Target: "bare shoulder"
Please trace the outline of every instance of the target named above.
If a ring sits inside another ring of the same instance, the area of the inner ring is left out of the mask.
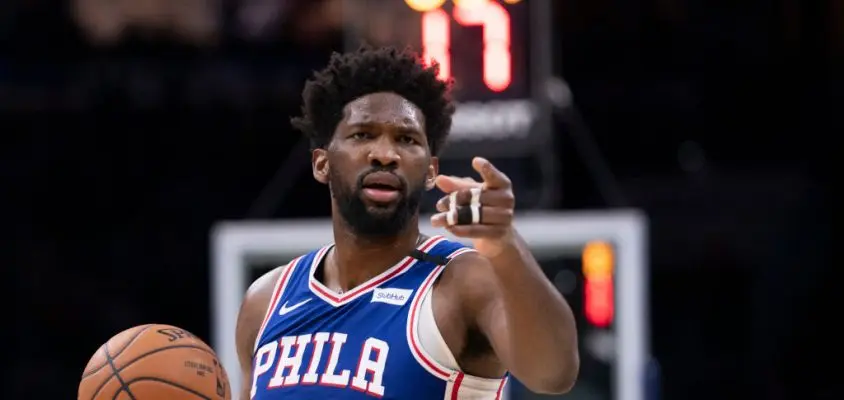
[[[463,314],[470,317],[481,313],[486,306],[496,297],[499,291],[498,283],[488,260],[475,252],[468,252],[454,258],[444,270],[438,282],[438,292],[445,294],[449,299],[458,302],[463,305]]]
[[[248,348],[250,353],[256,339],[267,310],[271,301],[275,285],[281,274],[287,266],[285,265],[274,269],[263,275],[252,283],[248,288],[241,304],[237,322],[236,335],[236,339],[239,351]]]
[[[250,398],[253,349],[267,310],[271,302],[275,286],[286,266],[281,266],[263,275],[252,283],[247,290],[239,310],[235,335],[236,346],[241,370],[242,387],[239,399],[245,399]]]

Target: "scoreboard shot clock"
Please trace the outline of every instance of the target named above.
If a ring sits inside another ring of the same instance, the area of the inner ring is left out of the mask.
[[[379,45],[409,46],[423,55],[426,62],[435,61],[440,64],[440,78],[454,80],[454,96],[457,106],[448,145],[442,158],[464,158],[480,155],[496,158],[535,155],[548,148],[547,142],[550,138],[551,106],[545,98],[545,84],[551,76],[551,57],[550,0],[346,0],[344,11],[347,15],[346,50],[353,50],[363,42]]]

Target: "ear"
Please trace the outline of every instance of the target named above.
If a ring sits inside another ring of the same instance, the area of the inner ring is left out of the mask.
[[[322,184],[329,184],[329,163],[326,149],[318,148],[312,151],[312,172],[315,179]]]
[[[430,191],[436,186],[435,182],[439,172],[439,161],[437,157],[432,156],[431,161],[429,165],[427,178],[426,181],[426,190]]]

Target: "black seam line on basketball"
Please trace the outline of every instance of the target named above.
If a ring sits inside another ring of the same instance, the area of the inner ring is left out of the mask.
[[[128,386],[119,374],[119,372],[115,366],[114,361],[108,350],[108,342],[104,346],[105,354],[109,365],[110,365],[113,372],[113,377],[116,377],[120,383],[122,388],[123,389],[117,392],[124,391],[129,395],[131,400],[136,400],[135,396],[133,395]],[[96,393],[92,398],[92,399],[96,398]]]
[[[194,390],[182,385],[161,378],[151,377],[140,377],[131,380],[126,383],[130,385],[137,382],[144,381],[152,381],[162,383],[184,390],[197,396],[205,400],[212,400],[212,398],[204,395]]]
[[[144,327],[131,337],[128,343],[119,351],[112,356],[115,358],[117,357],[125,350],[144,332],[154,325],[150,324]],[[97,372],[106,366],[108,364],[105,363],[86,374],[83,374],[82,378],[83,380]]]
[[[216,358],[216,356],[213,352],[201,347],[193,345],[173,345],[175,346],[170,346],[156,349],[140,355],[128,361],[119,369],[115,370],[112,367],[114,374],[107,379],[102,382],[95,392],[93,398],[97,397],[96,396],[109,381],[120,372],[135,362],[145,357],[155,353],[169,349],[178,348],[194,348],[205,352],[212,355]]]

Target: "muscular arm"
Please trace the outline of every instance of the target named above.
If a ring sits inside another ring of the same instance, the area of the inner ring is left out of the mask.
[[[456,280],[460,302],[465,309],[464,318],[469,327],[484,334],[501,363],[532,391],[543,393],[563,393],[571,390],[579,371],[579,356],[577,346],[577,334],[573,314],[568,304],[546,277],[524,241],[512,225],[516,202],[510,179],[487,160],[476,156],[472,161],[472,166],[483,179],[482,183],[469,178],[438,176],[435,184],[448,195],[437,203],[438,213],[431,217],[432,225],[444,227],[456,236],[471,238],[478,254],[461,256],[467,266],[453,269],[461,270],[462,277]],[[451,210],[456,205],[469,205],[479,201],[477,221],[471,224],[453,224],[450,220],[459,219],[459,214]]]
[[[458,285],[467,323],[473,325],[486,336],[501,363],[529,389],[538,393],[566,393],[573,386],[579,371],[579,358],[574,317],[569,305],[547,278],[521,238],[515,235],[510,245],[496,257],[489,259],[472,253],[459,257],[464,259],[459,266],[461,278],[455,280]]]
[[[239,400],[247,400],[251,398],[252,372],[252,358],[255,343],[267,309],[271,300],[275,283],[284,267],[280,267],[267,273],[252,283],[246,293],[239,311],[236,330],[236,343],[239,360],[241,366],[242,386]]]

